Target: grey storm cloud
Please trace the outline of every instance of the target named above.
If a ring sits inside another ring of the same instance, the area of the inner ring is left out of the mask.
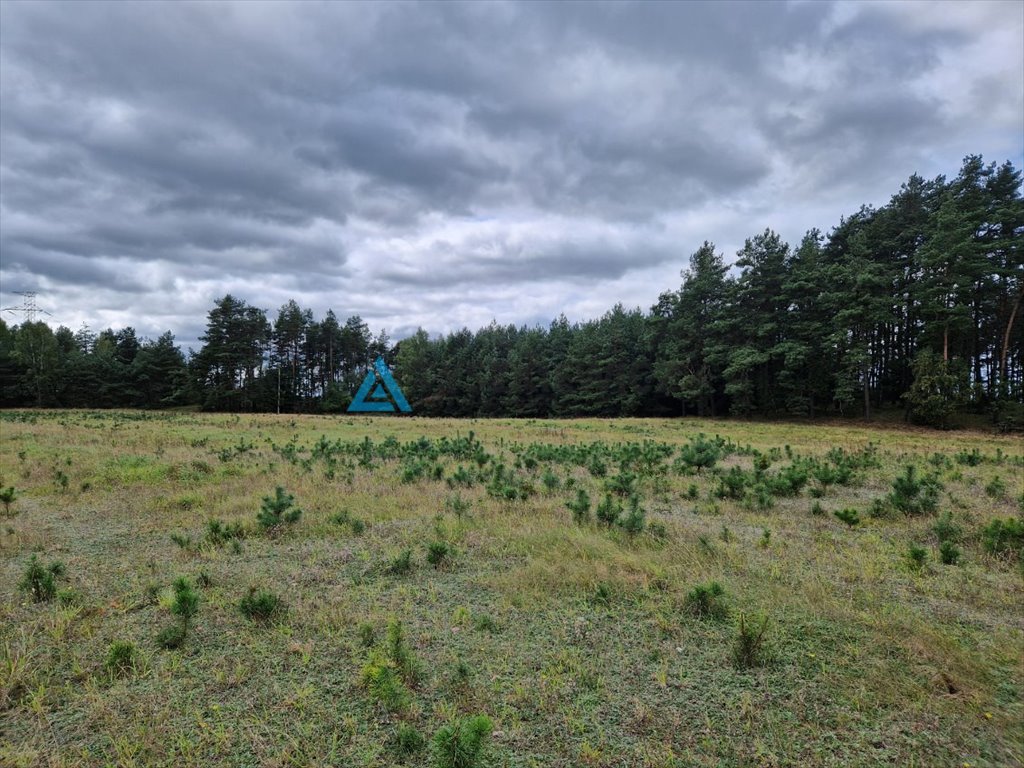
[[[492,3],[175,3],[0,3],[0,305],[16,304],[15,290],[35,290],[60,324],[129,325],[152,337],[169,328],[194,345],[213,299],[230,292],[272,312],[290,297],[321,313],[356,314],[399,337],[421,326],[433,332],[483,324],[597,316],[617,302],[646,306],[678,281],[689,254],[708,238],[730,257],[746,237],[771,225],[792,241],[813,225],[826,229],[863,203],[882,204],[911,173],[952,175],[968,152],[1020,164],[1024,142],[1024,6],[1012,2]]]

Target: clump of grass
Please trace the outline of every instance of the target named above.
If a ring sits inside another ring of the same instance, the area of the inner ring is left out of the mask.
[[[946,565],[958,565],[962,552],[952,540],[946,540],[940,543],[940,558],[942,563]]]
[[[433,740],[433,768],[475,768],[481,764],[486,743],[493,730],[493,723],[489,717],[482,715],[476,715],[442,727],[435,734]]]
[[[722,620],[727,619],[729,611],[723,587],[717,581],[711,581],[705,584],[698,584],[688,593],[685,599],[685,609],[694,616],[701,619]]]
[[[56,578],[65,574],[65,567],[61,562],[56,561],[45,567],[34,553],[30,558],[19,584],[19,589],[29,593],[35,602],[43,602],[51,600],[56,595]]]
[[[294,506],[294,496],[286,492],[283,487],[277,485],[273,496],[263,497],[261,508],[257,515],[257,521],[262,528],[268,531],[280,530],[284,526],[294,524],[301,518],[302,510]]]
[[[573,521],[577,524],[582,525],[590,522],[590,515],[591,501],[589,496],[585,490],[579,488],[575,499],[566,502],[566,506],[572,514]]]
[[[170,539],[181,549],[186,551],[193,549],[193,541],[190,535],[178,533],[174,533],[170,534]]]
[[[116,641],[109,646],[105,663],[107,670],[114,676],[121,676],[134,671],[138,662],[138,653],[134,644],[130,642]]]
[[[11,511],[11,507],[17,497],[17,496],[14,486],[10,486],[5,488],[0,489],[0,503],[3,504],[5,517],[13,517]]]
[[[266,621],[284,612],[285,608],[283,600],[272,592],[265,590],[258,590],[254,587],[250,587],[248,592],[240,602],[239,607],[243,615],[247,618],[254,621]]]
[[[812,505],[810,511],[813,516],[823,516],[827,513],[820,501],[815,501]]]
[[[771,541],[771,530],[765,527],[762,532],[762,536],[758,543],[758,546],[763,549],[767,549],[770,545]]]
[[[733,660],[738,668],[750,668],[763,665],[765,660],[765,648],[767,628],[769,621],[765,616],[757,627],[756,623],[748,623],[745,615],[740,614],[736,636],[733,649]]]
[[[846,508],[834,512],[835,517],[850,527],[854,527],[860,524],[861,520],[858,511],[852,508]]]
[[[723,542],[728,543],[732,540],[732,533],[727,525],[723,524],[719,533],[719,537]]]
[[[349,511],[347,509],[343,509],[330,517],[330,522],[340,526],[349,524],[351,519]]]
[[[601,581],[597,584],[591,599],[596,605],[607,606],[611,603],[613,591],[610,585],[606,582]]]
[[[362,519],[354,518],[349,522],[349,526],[352,533],[357,536],[365,532],[367,525]]]
[[[445,542],[438,540],[430,542],[427,546],[427,553],[426,558],[429,563],[436,568],[440,568],[451,562],[452,556],[452,548]]]

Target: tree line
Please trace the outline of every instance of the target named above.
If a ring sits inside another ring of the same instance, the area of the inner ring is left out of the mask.
[[[433,338],[423,329],[393,345],[384,331],[374,336],[358,315],[341,323],[331,310],[319,321],[293,300],[283,305],[272,323],[264,311],[228,294],[209,311],[201,349],[185,358],[169,332],[155,341],[137,339],[133,328],[92,334],[30,322],[10,328],[0,320],[0,395],[4,405],[85,407],[198,405],[208,410],[337,412],[346,408],[370,364],[379,355],[386,357],[414,410],[419,415],[544,417],[674,415],[802,416],[870,414],[878,408],[900,407],[917,420],[942,425],[956,408],[987,411],[1002,419],[1015,417],[1024,396],[1024,207],[1020,172],[1009,162],[997,165],[971,155],[954,178],[911,176],[884,207],[863,206],[825,234],[813,228],[793,247],[770,229],[746,239],[731,269],[711,242],[704,242],[691,256],[679,288],[664,292],[650,311],[615,306],[599,319],[570,323],[563,315],[545,328],[495,324]]]

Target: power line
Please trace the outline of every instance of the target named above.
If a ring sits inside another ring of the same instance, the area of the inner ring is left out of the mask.
[[[51,313],[38,307],[36,300],[37,293],[33,291],[27,291],[25,292],[14,292],[23,297],[23,302],[21,306],[3,308],[1,311],[23,314],[27,322],[31,323],[35,322],[37,314],[43,314],[52,317]]]

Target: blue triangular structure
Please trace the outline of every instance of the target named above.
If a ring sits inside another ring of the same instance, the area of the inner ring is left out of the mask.
[[[404,413],[411,413],[412,410],[400,388],[390,372],[382,357],[378,357],[375,362],[373,368],[368,372],[348,409],[348,412],[394,412],[396,409]],[[389,394],[394,403],[386,399]]]

